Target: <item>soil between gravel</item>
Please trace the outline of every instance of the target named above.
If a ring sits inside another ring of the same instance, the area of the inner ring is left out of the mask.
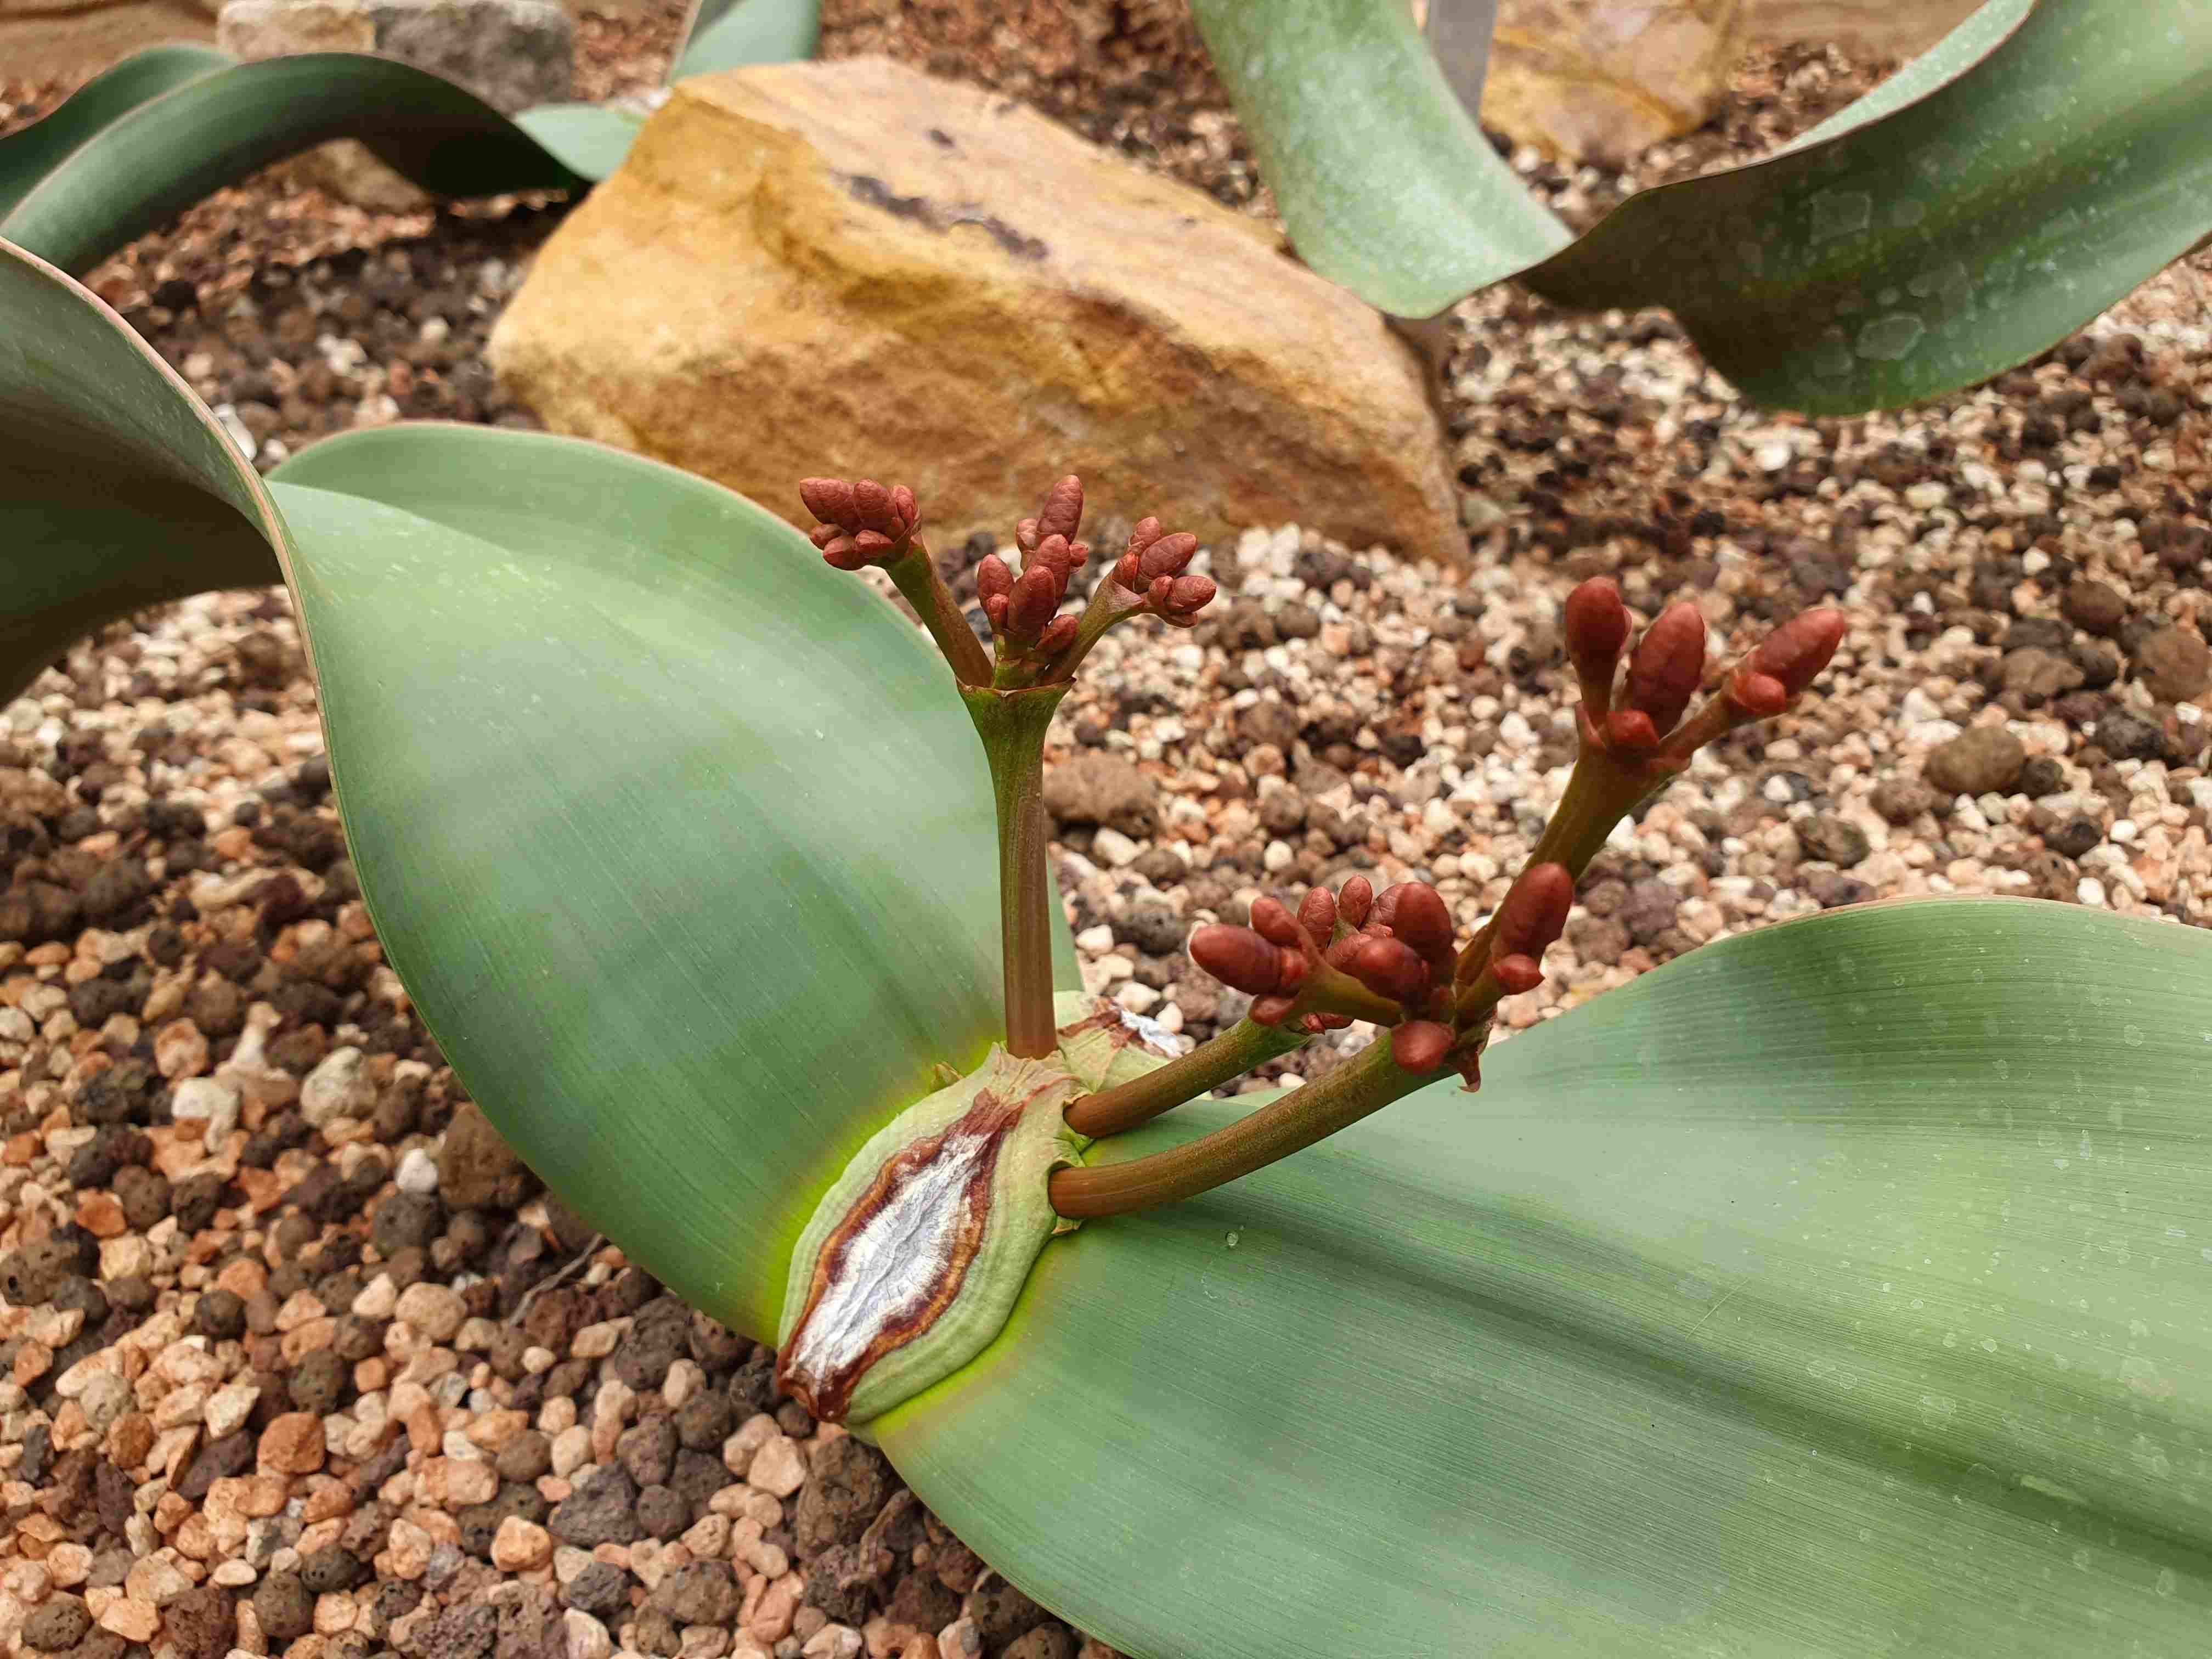
[[[766,1352],[693,1315],[543,1194],[467,1103],[384,964],[350,878],[288,603],[269,593],[207,596],[106,630],[0,714],[0,1643],[90,1659],[284,1651],[294,1659],[595,1659],[616,1646],[647,1653],[1068,1656],[1083,1641],[1000,1582],[906,1495],[876,1455],[776,1396]],[[1556,609],[1571,580],[1607,572],[1644,615],[1680,593],[1736,646],[1804,604],[1842,604],[1853,627],[1821,697],[1678,784],[1601,857],[1546,987],[1508,1008],[1523,1027],[1723,933],[1873,896],[1996,890],[2206,921],[2212,363],[2199,255],[2050,355],[1988,386],[1899,415],[1813,422],[1749,410],[1703,368],[1662,313],[1571,317],[1509,289],[1462,306],[1452,433],[1476,560],[1464,576],[1265,526],[1204,556],[1225,593],[1195,635],[1115,635],[1067,706],[1052,790],[1058,860],[1091,988],[1196,1037],[1242,1012],[1179,954],[1194,921],[1240,917],[1254,893],[1355,872],[1433,879],[1470,924],[1501,896],[1572,755]],[[93,283],[187,377],[264,466],[331,430],[405,416],[530,423],[482,368],[483,337],[562,208],[531,201],[401,216],[366,215],[288,184],[282,169],[216,197],[96,272]],[[1248,148],[1178,11],[1125,4],[829,6],[826,52],[880,51],[1021,97],[1126,155],[1265,214]],[[1872,84],[1869,69],[1812,49],[1743,65],[1723,119],[1617,177],[1515,161],[1560,212],[1586,222],[1629,188],[1758,152]],[[586,20],[581,75],[593,96],[652,85],[677,26],[672,9],[638,21]],[[52,86],[0,88],[0,128],[52,106]],[[1270,1070],[1313,1075],[1335,1059],[1320,1045]],[[977,543],[943,555],[971,593]]]

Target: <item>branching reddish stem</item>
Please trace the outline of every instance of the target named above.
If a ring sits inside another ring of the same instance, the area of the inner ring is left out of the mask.
[[[1094,1139],[1121,1133],[1204,1094],[1274,1058],[1294,1051],[1310,1039],[1310,1034],[1287,1023],[1272,1027],[1247,1019],[1242,1020],[1187,1054],[1127,1084],[1079,1098],[1066,1113],[1066,1125],[1076,1133]]]
[[[1390,1044],[1378,1042],[1342,1066],[1314,1082],[1304,1085],[1231,1125],[1174,1150],[1126,1162],[1060,1170],[1050,1178],[1049,1198],[1054,1210],[1066,1218],[1085,1219],[1128,1212],[1188,1198],[1243,1176],[1309,1146],[1395,1102],[1433,1079],[1403,1070],[1393,1061]]]

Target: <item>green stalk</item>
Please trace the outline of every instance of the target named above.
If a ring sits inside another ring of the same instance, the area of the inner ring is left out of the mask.
[[[1051,895],[1047,855],[1048,823],[1042,799],[1043,744],[1053,715],[1069,687],[1060,684],[1012,692],[963,685],[961,694],[986,752],[993,781],[1000,849],[1000,886],[1006,1048],[1016,1056],[1041,1059],[1055,1050],[1058,1032],[1053,1010]]]
[[[1184,1200],[1231,1182],[1311,1146],[1435,1079],[1407,1072],[1395,1064],[1389,1041],[1377,1041],[1346,1065],[1291,1092],[1232,1124],[1182,1146],[1125,1163],[1062,1169],[1052,1176],[1048,1193],[1054,1209],[1065,1218],[1085,1219],[1123,1213]]]
[[[985,686],[992,684],[992,659],[960,611],[922,543],[915,541],[907,554],[884,567],[901,594],[915,611],[963,686]]]
[[[1247,1018],[1186,1054],[1124,1085],[1079,1098],[1064,1114],[1068,1128],[1093,1139],[1121,1133],[1196,1097],[1273,1058],[1293,1051],[1310,1040],[1310,1034],[1294,1029],[1291,1020],[1275,1026],[1262,1025]]]

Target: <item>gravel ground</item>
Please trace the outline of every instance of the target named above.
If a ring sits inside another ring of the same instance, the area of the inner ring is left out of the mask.
[[[294,1659],[593,1659],[608,1653],[1068,1659],[1083,1640],[1013,1593],[913,1501],[876,1455],[775,1395],[766,1352],[693,1315],[541,1193],[470,1106],[381,959],[345,861],[289,609],[278,593],[208,596],[107,630],[0,714],[0,1645],[98,1659],[284,1651]],[[1611,572],[1639,611],[1689,595],[1735,646],[1804,604],[1840,603],[1853,625],[1834,669],[1802,714],[1700,763],[1601,856],[1545,988],[1506,1009],[1523,1026],[1722,934],[1872,896],[2002,891],[2204,921],[2209,893],[2212,373],[2200,256],[2040,361],[1984,388],[1898,416],[1810,422],[1749,410],[1704,370],[1662,314],[1571,317],[1507,290],[1463,306],[1452,432],[1478,560],[1464,577],[1269,526],[1202,554],[1225,592],[1194,635],[1116,634],[1069,702],[1051,787],[1060,868],[1093,988],[1197,1037],[1239,1012],[1179,955],[1194,921],[1241,915],[1255,892],[1356,872],[1433,878],[1470,924],[1501,896],[1572,755],[1557,605],[1573,579]],[[394,219],[343,210],[274,174],[223,193],[102,269],[94,280],[269,465],[325,431],[406,415],[527,422],[481,368],[482,337],[559,208],[521,201]],[[1176,12],[1130,0],[1113,6],[830,6],[830,51],[881,50],[1024,97],[1128,155],[1265,214],[1237,125]],[[1744,65],[1724,120],[1615,177],[1516,161],[1563,214],[1587,220],[1629,188],[1756,151],[1870,84],[1868,69],[1812,51]],[[602,94],[651,84],[676,27],[672,13],[586,27],[586,83]],[[0,126],[52,105],[49,87],[0,87]],[[971,592],[976,544],[940,550]],[[1276,1071],[1333,1063],[1317,1045]]]

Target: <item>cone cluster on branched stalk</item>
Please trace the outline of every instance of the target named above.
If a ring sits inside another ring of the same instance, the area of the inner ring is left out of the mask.
[[[1193,931],[1188,947],[1193,961],[1213,977],[1255,998],[1248,1017],[1263,1026],[1291,1023],[1313,1035],[1364,1018],[1390,1029],[1393,1060],[1407,1072],[1426,1075],[1455,1055],[1472,1085],[1480,1041],[1465,1042],[1474,1021],[1462,1016],[1463,978],[1480,983],[1486,975],[1500,995],[1526,993],[1541,981],[1541,955],[1562,932],[1573,897],[1573,881],[1562,866],[1547,862],[1526,870],[1510,890],[1488,945],[1472,974],[1464,973],[1449,906],[1433,886],[1416,880],[1395,884],[1376,897],[1364,878],[1352,878],[1336,896],[1318,886],[1307,891],[1294,909],[1269,896],[1253,902],[1249,927],[1212,923]],[[1498,997],[1492,994],[1478,1011],[1485,1022]]]
[[[1462,941],[1445,900],[1427,883],[1404,880],[1377,892],[1365,878],[1252,904],[1249,926],[1208,924],[1194,930],[1188,950],[1200,969],[1254,999],[1248,1017],[1184,1056],[1071,1103],[1066,1124],[1086,1139],[1121,1133],[1324,1033],[1364,1020],[1389,1034],[1352,1060],[1210,1134],[1148,1157],[1058,1170],[1050,1179],[1053,1207],[1068,1218],[1113,1214],[1206,1190],[1316,1142],[1452,1067],[1474,1088],[1499,1001],[1540,985],[1545,951],[1562,936],[1580,878],[1616,825],[1717,738],[1793,707],[1838,647],[1845,625],[1840,612],[1816,611],[1791,618],[1717,679],[1707,700],[1706,623],[1694,604],[1671,605],[1630,646],[1634,623],[1612,581],[1598,577],[1575,587],[1564,609],[1565,646],[1580,688],[1577,757],[1565,794],[1492,917]],[[976,570],[989,646],[976,638],[915,533],[921,513],[909,489],[811,477],[799,493],[821,524],[811,538],[833,567],[880,566],[917,610],[951,664],[989,760],[998,808],[1007,1052],[1032,1057],[1054,1052],[1047,823],[1040,799],[1043,744],[1052,714],[1088,651],[1114,625],[1140,614],[1188,628],[1217,592],[1211,579],[1190,571],[1199,542],[1146,517],[1080,611],[1062,611],[1093,550],[1080,538],[1084,489],[1068,475],[1015,530],[1019,568],[994,553]]]
[[[1099,583],[1082,612],[1061,614],[1075,573],[1089,565],[1093,549],[1079,537],[1085,501],[1080,477],[1068,474],[1050,487],[1037,514],[1017,524],[1019,571],[994,552],[976,568],[978,597],[992,636],[988,675],[974,677],[956,646],[939,641],[963,683],[1015,690],[1067,683],[1097,641],[1119,623],[1148,614],[1173,627],[1190,628],[1218,592],[1214,581],[1188,569],[1200,546],[1190,532],[1168,532],[1156,516],[1139,521],[1108,578]],[[919,512],[911,489],[824,477],[801,481],[800,497],[820,523],[810,537],[831,565],[848,571],[875,563],[889,571],[936,633],[930,614],[951,610],[949,593],[932,607],[916,599],[909,584],[941,583],[933,569],[908,568]]]
[[[1688,601],[1669,605],[1647,629],[1629,659],[1626,682],[1616,698],[1615,684],[1632,619],[1610,580],[1593,577],[1573,590],[1565,607],[1565,647],[1579,683],[1583,700],[1577,723],[1583,746],[1601,750],[1624,766],[1649,768],[1656,775],[1679,773],[1696,750],[1735,728],[1782,713],[1802,695],[1836,650],[1845,626],[1842,613],[1830,609],[1803,613],[1784,624],[1729,673],[1720,693],[1686,723],[1682,717],[1705,678],[1706,628],[1702,613]]]
[[[1194,930],[1188,946],[1194,963],[1218,980],[1255,998],[1249,1018],[1316,1034],[1364,1018],[1390,1030],[1392,1059],[1402,1071],[1425,1075],[1453,1060],[1473,1088],[1497,1001],[1540,985],[1543,953],[1563,933],[1581,871],[1621,817],[1685,767],[1696,750],[1735,727],[1784,711],[1802,693],[1839,644],[1844,619],[1835,611],[1809,612],[1786,623],[1727,675],[1719,691],[1692,719],[1683,719],[1705,678],[1706,628],[1701,613],[1687,602],[1668,607],[1645,631],[1620,672],[1632,622],[1612,581],[1598,577],[1575,588],[1565,606],[1566,648],[1581,687],[1580,757],[1568,797],[1491,921],[1463,948],[1455,947],[1449,908],[1432,886],[1401,882],[1375,898],[1364,879],[1353,878],[1337,896],[1314,888],[1293,908],[1271,896],[1253,902],[1249,927],[1212,924]]]
[[[888,488],[867,478],[856,483],[818,477],[800,481],[799,489],[803,501],[821,523],[810,533],[810,538],[832,567],[849,572],[871,565],[886,565],[909,552],[920,514],[914,491],[904,484]]]

